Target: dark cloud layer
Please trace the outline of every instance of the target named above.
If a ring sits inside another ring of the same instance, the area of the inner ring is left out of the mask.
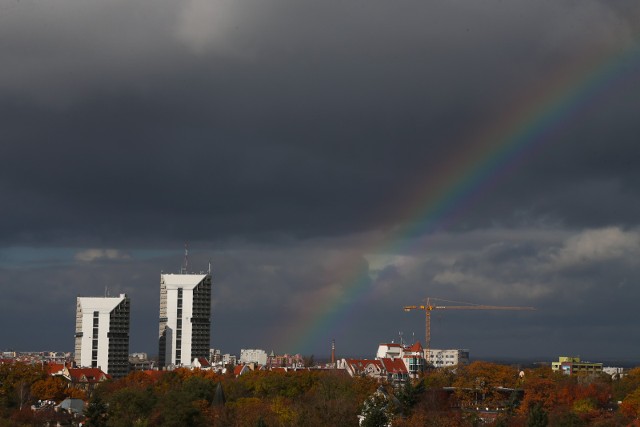
[[[101,294],[105,287],[133,295],[132,349],[155,352],[159,271],[179,270],[183,242],[190,241],[194,265],[215,264],[214,345],[229,351],[292,342],[278,335],[307,320],[304,309],[349,289],[349,272],[369,268],[368,310],[360,309],[308,347],[275,350],[327,353],[323,341],[338,333],[348,354],[371,353],[378,341],[423,334],[418,317],[405,315],[398,309],[429,294],[477,303],[538,306],[538,314],[510,313],[446,313],[433,336],[444,346],[469,347],[474,354],[543,355],[566,353],[614,357],[639,356],[626,340],[633,322],[628,301],[637,300],[638,271],[633,261],[638,248],[640,161],[637,146],[639,100],[637,40],[640,8],[632,1],[400,1],[203,1],[169,2],[0,0],[0,259],[3,317],[24,320],[0,334],[0,348],[71,348],[75,295]],[[474,147],[482,133],[505,122],[511,112],[543,94],[558,94],[604,64],[615,65],[625,51],[627,60],[615,73],[602,72],[604,83],[562,117],[536,150],[466,210],[453,224],[413,245],[388,245],[411,218],[404,210],[424,188],[441,186],[439,169]],[[597,347],[585,337],[607,339],[609,347]],[[563,75],[565,84],[552,90]],[[44,324],[51,332],[38,334]]]

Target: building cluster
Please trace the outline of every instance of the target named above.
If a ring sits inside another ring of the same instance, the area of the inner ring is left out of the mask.
[[[2,351],[4,352],[0,352],[0,361],[4,361],[6,363],[12,363],[17,362],[32,365],[55,363],[62,364],[71,362],[73,359],[73,353],[69,352],[43,351],[35,352]]]
[[[131,369],[139,370],[154,369],[171,369],[175,367],[190,367],[200,359],[209,358],[210,344],[211,287],[212,281],[210,272],[198,274],[161,274],[160,284],[159,331],[159,353],[157,366],[148,360],[145,354],[135,354],[129,357],[130,299],[125,293],[115,297],[77,297],[76,313],[75,350],[74,363],[79,367],[100,369],[106,374],[114,378],[126,376]]]
[[[337,362],[337,368],[343,369],[352,376],[366,376],[395,383],[400,383],[416,377],[428,367],[455,367],[459,365],[465,365],[469,363],[469,351],[454,349],[447,350],[437,349],[424,349],[419,341],[411,345],[392,343],[379,344],[375,359],[342,359]]]

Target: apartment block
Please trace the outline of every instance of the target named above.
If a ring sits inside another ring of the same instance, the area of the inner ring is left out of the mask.
[[[181,366],[190,367],[195,358],[209,358],[210,340],[211,291],[212,283],[211,274],[161,274],[160,287],[159,349],[159,368],[167,368]]]
[[[99,368],[104,372],[115,378],[126,376],[129,371],[128,355],[129,351],[130,302],[126,294],[122,294],[118,297],[78,297],[76,314],[75,351],[74,359],[77,366],[91,368]]]

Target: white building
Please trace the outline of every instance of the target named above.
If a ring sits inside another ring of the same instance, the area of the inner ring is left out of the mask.
[[[622,378],[625,374],[624,372],[624,368],[620,367],[603,367],[603,372],[615,378],[616,379]]]
[[[227,354],[223,354],[222,358],[222,362],[224,366],[230,365],[234,365],[234,367],[237,363],[237,360],[236,355]]]
[[[395,359],[401,358],[409,374],[415,378],[421,372],[425,371],[425,360],[423,351],[423,348],[419,342],[417,342],[410,346],[395,343],[384,343],[379,345],[376,355],[376,359],[381,360],[386,358]]]
[[[212,282],[211,274],[162,274],[160,290],[159,349],[159,367],[182,366],[190,366],[194,358],[202,357],[209,358],[210,338],[211,291]]]
[[[376,355],[376,359],[387,358],[398,358],[402,356],[403,352],[403,345],[395,343],[384,343],[379,345]]]
[[[263,366],[267,364],[267,355],[266,351],[259,349],[241,349],[240,356],[240,363],[246,364],[251,363],[255,363]]]
[[[454,366],[459,365],[465,365],[469,364],[469,350],[463,349],[430,349],[429,352],[428,363],[437,368]],[[427,351],[425,348],[425,359],[427,359]]]
[[[77,297],[75,344],[75,362],[77,366],[99,368],[104,372],[116,378],[126,376],[129,371],[129,364],[128,360],[129,342],[130,302],[126,294],[122,294],[118,297]]]

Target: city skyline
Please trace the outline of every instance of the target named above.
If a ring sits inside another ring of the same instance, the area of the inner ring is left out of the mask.
[[[321,356],[329,355],[333,338],[338,356],[368,354],[377,343],[400,339],[425,342],[425,313],[402,311],[428,297],[483,305],[536,307],[535,312],[443,312],[432,315],[432,348],[466,348],[473,357],[555,357],[562,354],[592,359],[639,359],[635,302],[640,298],[640,158],[637,145],[640,86],[639,5],[634,1],[475,2],[350,2],[250,1],[246,4],[213,0],[116,2],[24,0],[0,4],[0,61],[0,123],[4,132],[0,146],[0,321],[13,327],[0,330],[0,350],[74,349],[75,300],[79,295],[126,294],[131,300],[130,352],[158,352],[158,274],[179,273],[184,266],[183,247],[188,243],[188,272],[212,271],[211,347],[231,353],[243,348]]]

